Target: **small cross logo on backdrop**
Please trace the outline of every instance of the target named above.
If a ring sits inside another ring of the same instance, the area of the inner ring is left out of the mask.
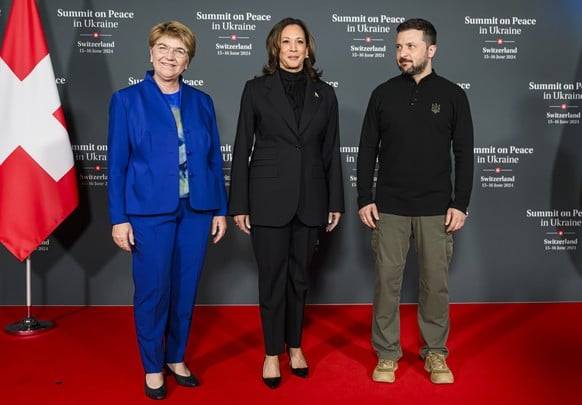
[[[440,104],[438,103],[432,103],[431,110],[435,115],[439,113],[440,113]]]

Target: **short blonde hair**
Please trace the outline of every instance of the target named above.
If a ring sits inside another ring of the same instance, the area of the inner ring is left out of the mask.
[[[194,33],[185,25],[178,21],[166,21],[158,24],[151,28],[148,40],[151,49],[161,37],[166,35],[181,40],[186,47],[189,57],[189,61],[191,61],[195,54],[196,48],[196,38]]]

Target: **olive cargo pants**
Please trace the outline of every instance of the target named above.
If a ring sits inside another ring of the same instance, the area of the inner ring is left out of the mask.
[[[424,343],[420,354],[424,358],[429,351],[448,354],[446,343],[449,331],[448,271],[453,249],[453,236],[446,233],[444,223],[445,215],[413,217],[401,216],[381,213],[372,236],[372,248],[375,254],[376,279],[373,309],[372,332],[372,343],[375,351],[380,359],[398,360],[402,355],[400,343],[400,326],[399,307],[403,273],[411,239],[414,240],[419,263],[418,323]]]

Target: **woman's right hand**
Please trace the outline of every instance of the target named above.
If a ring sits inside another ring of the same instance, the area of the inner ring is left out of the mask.
[[[131,247],[135,245],[133,230],[131,224],[129,222],[113,225],[112,232],[113,241],[124,251],[131,252]]]
[[[242,231],[250,235],[250,227],[251,229],[250,220],[250,216],[246,214],[242,215],[235,215],[233,218],[235,225]]]

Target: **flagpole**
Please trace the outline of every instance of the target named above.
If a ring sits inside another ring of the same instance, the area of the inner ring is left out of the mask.
[[[39,320],[32,316],[31,311],[32,302],[31,283],[31,259],[29,255],[26,259],[26,296],[27,316],[19,321],[8,325],[5,327],[5,331],[10,334],[18,336],[32,336],[46,331],[54,327],[54,323],[51,321],[47,321]]]
[[[26,296],[27,314],[27,318],[31,318],[31,284],[31,259],[29,255],[26,259]]]

